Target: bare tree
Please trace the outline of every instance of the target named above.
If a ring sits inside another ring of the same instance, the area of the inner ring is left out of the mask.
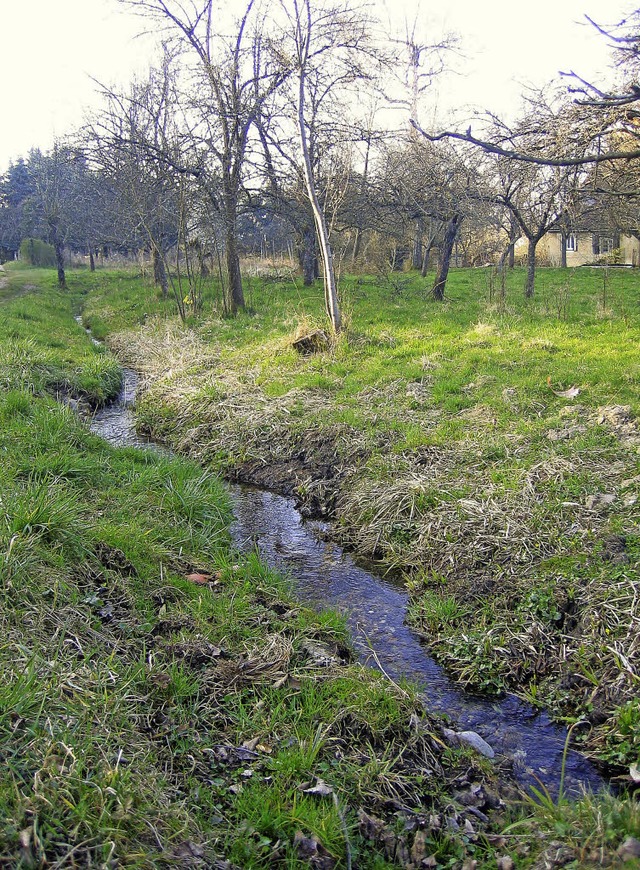
[[[181,177],[190,172],[189,167],[180,167],[180,145],[175,124],[175,98],[169,59],[166,55],[160,68],[150,70],[147,80],[134,82],[126,95],[105,89],[105,103],[102,111],[84,130],[86,152],[91,162],[117,193],[120,208],[118,215],[114,215],[114,236],[118,241],[145,247],[151,254],[154,282],[160,287],[164,298],[170,293],[171,277],[167,259],[169,250],[175,245],[178,235],[178,188]],[[174,293],[180,311],[183,299]]]
[[[69,230],[72,197],[74,153],[58,141],[46,155],[39,151],[32,151],[29,157],[29,169],[33,185],[33,191],[30,201],[31,209],[30,217],[32,226],[41,225],[55,251],[58,283],[60,288],[66,288],[64,249]]]
[[[191,109],[196,119],[195,128],[191,131],[197,163],[205,162],[210,154],[215,158],[221,189],[219,211],[224,223],[226,264],[228,275],[231,312],[245,306],[239,259],[237,231],[238,211],[250,129],[261,112],[262,105],[281,83],[286,74],[279,63],[274,63],[273,53],[266,50],[262,29],[262,15],[255,0],[249,0],[228,33],[224,33],[219,20],[220,11],[214,0],[194,0],[185,4],[177,0],[121,0],[126,4],[166,26],[168,34],[174,37],[184,51],[184,61],[189,65],[191,57],[196,62],[191,65],[194,87],[198,94],[198,100],[192,102]],[[201,169],[195,173],[203,179]]]
[[[345,92],[356,82],[364,82],[367,77],[362,65],[364,55],[372,65],[374,56],[369,36],[368,20],[362,11],[346,3],[320,2],[314,4],[313,0],[279,0],[286,21],[279,56],[289,61],[295,89],[295,121],[297,128],[302,174],[316,229],[322,260],[326,311],[335,332],[339,332],[342,326],[333,253],[325,211],[319,195],[310,139],[312,128],[310,121],[316,114],[313,107],[336,95],[338,91]]]

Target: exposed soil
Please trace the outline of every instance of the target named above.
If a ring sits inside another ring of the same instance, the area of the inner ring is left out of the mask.
[[[321,431],[308,430],[293,439],[291,445],[279,443],[272,445],[273,455],[268,463],[262,459],[245,461],[231,468],[226,475],[230,480],[262,487],[284,496],[295,498],[298,507],[304,518],[331,518],[334,512],[336,499],[350,469],[365,457],[364,451],[356,448],[348,457],[340,455],[336,441],[336,429],[328,428]],[[346,433],[339,431],[343,441]]]

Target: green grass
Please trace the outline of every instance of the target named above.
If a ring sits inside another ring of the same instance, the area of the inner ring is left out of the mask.
[[[439,808],[446,781],[459,775],[463,757],[442,765],[434,751],[437,722],[424,718],[425,732],[417,734],[410,718],[420,708],[410,693],[397,693],[382,677],[348,664],[320,672],[303,650],[309,638],[347,654],[345,625],[333,614],[317,615],[290,601],[287,586],[252,555],[242,557],[229,546],[229,500],[219,480],[190,461],[150,451],[111,448],[89,432],[82,420],[52,397],[64,386],[64,395],[101,403],[119,382],[120,370],[113,356],[95,349],[72,315],[80,294],[22,287],[25,272],[16,271],[0,310],[6,333],[0,343],[0,364],[5,380],[0,393],[0,723],[0,863],[7,866],[186,866],[197,857],[211,865],[224,855],[243,867],[283,866],[308,867],[295,840],[299,832],[344,866],[347,847],[361,868],[385,868],[382,846],[358,832],[357,809],[389,817],[386,802],[399,792],[413,810]],[[434,853],[464,855],[465,844],[454,836],[437,837]],[[217,583],[202,587],[187,578],[195,570],[209,572]],[[329,783],[336,797],[306,793],[320,778]],[[418,761],[439,772],[428,784],[414,774]],[[370,764],[366,778],[360,774],[364,758]],[[88,387],[87,370],[97,379]]]
[[[430,302],[418,279],[396,297],[368,278],[342,282],[352,323],[331,353],[301,359],[289,342],[299,322],[322,324],[320,289],[251,282],[251,311],[232,321],[214,317],[182,327],[149,285],[129,272],[70,272],[68,295],[57,292],[53,271],[11,269],[0,297],[0,451],[0,638],[0,862],[9,865],[188,866],[188,860],[226,858],[240,867],[309,867],[299,849],[300,835],[344,865],[381,870],[412,849],[444,867],[460,867],[467,857],[488,868],[509,854],[519,867],[533,866],[554,839],[571,849],[575,867],[598,866],[597,850],[610,857],[626,835],[639,835],[634,801],[588,798],[579,803],[545,801],[493,817],[488,834],[454,797],[477,780],[491,788],[488,769],[470,754],[443,750],[438,722],[426,716],[419,731],[411,714],[421,711],[410,691],[399,693],[382,678],[350,665],[319,674],[303,651],[309,638],[344,651],[345,627],[334,614],[317,616],[290,600],[286,585],[253,556],[241,557],[228,546],[229,505],[224,490],[209,470],[280,453],[346,463],[347,473],[333,508],[342,532],[360,551],[403,566],[412,577],[417,602],[424,586],[425,620],[446,639],[464,621],[470,641],[457,653],[460,665],[501,686],[510,678],[496,664],[505,633],[489,590],[455,585],[451,567],[437,558],[442,546],[473,552],[482,494],[504,508],[531,491],[527,529],[538,531],[534,584],[527,566],[520,586],[504,573],[518,600],[509,612],[509,626],[536,620],[551,634],[559,610],[591,583],[602,596],[585,615],[605,612],[602,648],[584,641],[575,655],[592,695],[604,672],[598,655],[618,629],[603,592],[614,582],[620,597],[630,568],[601,559],[604,524],[627,537],[626,554],[635,554],[631,514],[620,504],[593,518],[599,534],[569,534],[569,547],[555,545],[576,513],[561,503],[599,492],[602,469],[627,460],[614,433],[595,422],[573,439],[598,460],[597,468],[563,465],[576,457],[573,442],[548,440],[548,428],[581,423],[601,404],[628,404],[637,412],[637,361],[628,343],[638,339],[635,275],[613,274],[608,289],[612,312],[598,312],[600,276],[581,271],[566,321],[553,308],[559,273],[550,273],[532,307],[519,302],[521,275],[512,276],[508,311],[487,304],[482,273],[458,272],[444,307]],[[120,372],[113,356],[95,348],[71,315],[83,306],[84,320],[153,379],[140,410],[140,423],[206,463],[205,467],[152,452],[109,448],[51,397],[58,393],[100,404],[118,388]],[[618,703],[616,727],[601,732],[601,744],[617,763],[633,754],[637,709]],[[546,385],[548,375],[556,388],[579,384],[581,411],[573,418]],[[516,544],[487,562],[494,573],[522,564]],[[326,480],[311,478],[300,484],[301,497],[324,499]],[[202,588],[186,578],[195,569],[212,573],[218,584]],[[450,820],[474,825],[474,836],[452,832]],[[431,551],[420,534],[428,521],[436,534]],[[334,794],[309,793],[320,779]]]
[[[116,349],[148,374],[151,387],[139,407],[139,425],[221,471],[258,461],[263,468],[300,457],[298,496],[312,511],[320,503],[333,513],[341,538],[363,556],[404,571],[413,584],[415,605],[410,614],[452,672],[473,689],[529,691],[534,683],[539,697],[560,718],[593,720],[588,748],[607,759],[617,710],[637,689],[614,648],[623,654],[633,673],[640,664],[630,643],[640,547],[636,517],[638,492],[640,295],[636,270],[583,269],[539,269],[535,299],[524,299],[522,269],[507,274],[506,300],[491,298],[484,270],[453,270],[444,305],[429,299],[429,282],[412,276],[399,291],[370,277],[343,277],[341,289],[348,327],[329,352],[301,358],[290,345],[296,330],[323,325],[321,285],[303,289],[298,280],[276,283],[249,282],[250,309],[232,320],[217,317],[210,288],[203,320],[184,328],[173,325],[169,311],[138,278],[102,275],[84,310],[87,323],[99,322]],[[461,638],[457,623],[419,591],[423,573],[445,577],[442,600],[466,615],[466,631]],[[617,687],[597,694],[570,676],[581,664],[580,644],[592,645],[600,685]],[[593,613],[605,607],[610,584],[615,585],[619,612],[600,625]],[[610,549],[615,538],[624,541],[620,577]],[[322,475],[328,461],[347,470],[331,482]],[[540,643],[549,651],[538,663],[530,650]],[[580,389],[576,397],[556,395],[572,387]],[[598,503],[600,496],[614,495],[612,503]],[[618,416],[606,410],[623,406]]]

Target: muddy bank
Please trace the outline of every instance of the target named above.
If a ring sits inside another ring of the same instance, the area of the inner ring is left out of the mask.
[[[337,499],[351,471],[366,458],[366,452],[361,449],[340,453],[337,446],[338,439],[348,443],[350,434],[344,431],[340,432],[330,427],[320,432],[309,430],[296,436],[290,444],[277,443],[270,459],[248,460],[232,466],[224,473],[228,480],[264,488],[283,496],[294,498],[302,515],[307,518],[334,518]]]

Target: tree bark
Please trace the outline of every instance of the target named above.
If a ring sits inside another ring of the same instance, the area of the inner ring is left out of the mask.
[[[426,277],[429,268],[431,251],[433,243],[433,239],[424,247],[424,254],[421,266],[421,277]]]
[[[160,253],[159,249],[154,244],[152,247],[152,259],[154,283],[161,288],[162,298],[166,299],[168,295],[168,278],[163,258]]]
[[[423,228],[421,219],[417,218],[415,222],[415,232],[412,255],[412,269],[420,271],[423,263],[423,258],[422,254],[423,250]]]
[[[245,303],[238,249],[236,220],[237,210],[237,203],[234,196],[229,192],[225,196],[225,255],[229,286],[229,308],[231,313],[236,314],[237,310],[245,308]]]
[[[567,268],[567,236],[565,232],[561,232],[560,236],[561,254],[561,268]]]
[[[306,225],[302,230],[300,258],[303,275],[303,282],[304,286],[311,286],[314,280],[317,276],[317,265],[316,240],[314,227]]]
[[[66,279],[64,263],[64,245],[59,233],[58,221],[50,218],[49,223],[51,241],[54,246],[57,270],[58,285],[60,289],[66,289]]]
[[[461,216],[456,214],[449,221],[446,228],[440,254],[438,266],[438,271],[432,291],[434,299],[438,301],[443,301],[445,288],[449,270],[451,257],[455,241],[461,222]]]
[[[352,257],[351,256],[352,265],[355,264],[360,254],[362,243],[362,231],[358,226],[355,230],[353,246]]]
[[[56,259],[58,284],[59,288],[66,289],[66,278],[64,264],[64,251],[62,242],[57,238],[54,244]]]
[[[94,252],[92,247],[89,247],[89,251],[90,269],[91,272],[95,272],[96,268]]]
[[[302,152],[305,183],[313,214],[320,246],[324,270],[325,308],[335,333],[339,333],[342,326],[342,320],[339,306],[332,251],[325,216],[317,195],[314,179],[305,120],[305,66],[307,58],[308,46],[308,41],[303,50],[306,54],[301,60],[299,71],[298,94],[298,130]]]
[[[536,250],[538,239],[534,237],[528,239],[527,262],[527,269],[525,289],[525,298],[532,298],[534,294],[535,284]]]

